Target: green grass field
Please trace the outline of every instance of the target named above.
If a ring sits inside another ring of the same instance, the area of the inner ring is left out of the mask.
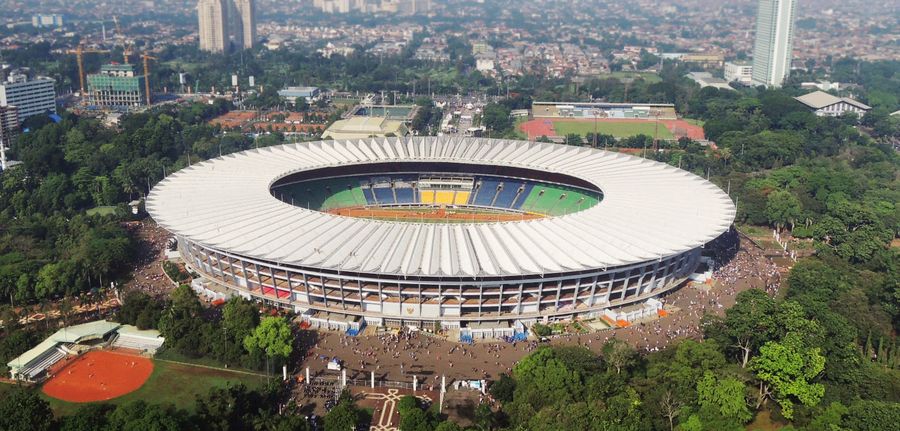
[[[616,122],[598,121],[596,124],[596,132],[614,136],[617,138],[623,138],[643,134],[652,137],[656,136],[657,130],[656,122],[652,121],[642,122]],[[584,122],[564,121],[557,121],[553,123],[558,136],[564,136],[571,133],[578,134],[584,136],[589,133],[594,133],[595,129],[595,123],[589,120]],[[674,139],[673,135],[663,124],[659,124],[658,129],[658,137],[661,139]]]
[[[656,73],[652,72],[631,72],[620,71],[616,72],[613,72],[607,75],[602,75],[599,77],[603,78],[608,76],[614,78],[621,80],[626,79],[636,79],[641,78],[651,84],[661,82],[662,78]]]
[[[191,411],[195,410],[195,400],[198,395],[205,395],[213,388],[222,388],[235,384],[242,383],[249,388],[260,388],[266,385],[266,378],[260,375],[221,369],[213,369],[199,366],[155,360],[153,372],[145,384],[137,391],[109,401],[112,404],[121,404],[138,400],[142,400],[152,404],[170,403],[179,408]],[[46,399],[55,413],[60,416],[74,413],[84,404],[66,402],[49,397],[41,393],[42,398]],[[0,396],[2,396],[4,388],[0,390]]]

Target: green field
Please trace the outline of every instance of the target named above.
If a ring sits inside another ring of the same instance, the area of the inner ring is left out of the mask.
[[[607,75],[601,75],[600,78],[610,77],[615,78],[620,80],[627,79],[636,79],[640,78],[646,81],[651,84],[661,82],[662,78],[656,73],[652,72],[631,72],[620,71],[616,72],[613,72]]]
[[[637,122],[618,122],[600,121],[596,122],[596,126],[594,122],[588,120],[583,122],[567,121],[554,121],[554,127],[558,136],[564,136],[568,134],[573,133],[585,136],[589,133],[594,133],[596,127],[596,131],[601,134],[611,135],[617,138],[624,138],[641,134],[654,137],[658,131],[658,139],[674,139],[673,135],[663,124],[659,124],[658,129],[655,121]]]
[[[215,369],[192,365],[155,360],[153,373],[144,385],[136,391],[121,397],[108,401],[112,404],[123,404],[131,401],[142,400],[152,404],[168,403],[180,408],[191,411],[195,410],[195,400],[198,395],[205,395],[213,388],[223,388],[231,384],[243,383],[249,388],[262,388],[266,383],[266,378],[260,375],[221,369]],[[84,404],[67,402],[48,397],[42,393],[41,396],[49,402],[52,409],[58,415],[65,415],[73,413]],[[4,392],[0,388],[0,396]]]

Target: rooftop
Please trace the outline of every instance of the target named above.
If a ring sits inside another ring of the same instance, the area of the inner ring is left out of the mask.
[[[171,232],[211,248],[283,264],[338,271],[411,276],[495,276],[555,273],[595,269],[644,262],[678,254],[705,244],[730,228],[735,212],[734,204],[719,187],[697,176],[671,166],[641,158],[587,148],[543,143],[475,138],[427,137],[325,141],[267,147],[233,154],[183,168],[157,184],[147,198],[146,209],[159,224]],[[519,167],[563,173],[594,183],[604,192],[604,201],[588,209],[567,215],[527,221],[452,224],[395,222],[343,217],[291,205],[271,196],[270,186],[277,179],[304,170],[388,161],[418,162],[431,161]]]

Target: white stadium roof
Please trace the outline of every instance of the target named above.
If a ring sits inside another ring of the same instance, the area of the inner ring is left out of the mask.
[[[423,277],[483,277],[554,273],[598,269],[653,260],[699,247],[727,230],[734,218],[735,206],[719,187],[693,174],[664,164],[623,154],[555,144],[473,138],[431,137],[327,141],[284,145],[232,154],[182,169],[155,185],[145,205],[154,219],[167,230],[210,248],[247,257],[314,269]],[[418,223],[383,221],[344,217],[293,206],[272,196],[270,187],[276,179],[304,170],[378,162],[405,162],[459,162],[464,164],[512,166],[561,173],[587,180],[602,189],[603,201],[588,209],[567,215],[524,221],[484,223]]]

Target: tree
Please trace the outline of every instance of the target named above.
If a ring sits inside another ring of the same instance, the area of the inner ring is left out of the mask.
[[[726,342],[741,350],[741,368],[746,367],[751,355],[765,342],[773,338],[778,325],[774,320],[776,307],[774,300],[761,290],[753,289],[739,293],[735,305],[726,311],[723,330]]]
[[[623,369],[632,365],[636,360],[637,355],[633,348],[626,342],[616,339],[611,339],[605,343],[601,350],[603,358],[608,365],[616,369],[616,374],[620,374]]]
[[[261,321],[252,334],[246,336],[243,341],[244,347],[250,352],[263,351],[267,358],[278,358],[284,360],[288,358],[293,350],[293,335],[289,324],[285,318],[281,317],[267,317]]]
[[[502,402],[507,402],[512,401],[516,385],[515,380],[505,373],[501,373],[500,378],[491,384],[489,391],[494,398]]]
[[[490,431],[493,427],[494,421],[494,417],[493,412],[488,404],[483,403],[478,405],[475,410],[475,417],[474,421],[478,429],[482,431]]]
[[[858,431],[875,431],[890,430],[897,431],[900,427],[900,403],[871,400],[860,400],[851,404],[843,421],[843,426],[847,429]]]
[[[785,225],[790,224],[792,231],[796,221],[802,216],[802,206],[799,200],[791,193],[787,191],[779,190],[770,193],[767,199],[765,212],[768,219],[778,230],[782,229]]]
[[[359,413],[355,405],[349,401],[345,401],[339,403],[326,414],[323,419],[325,431],[346,431],[356,429]]]
[[[0,398],[0,429],[7,431],[41,431],[53,429],[53,415],[48,402],[40,398],[36,391],[21,388],[17,388]]]
[[[825,393],[823,384],[813,382],[824,369],[825,359],[820,353],[820,349],[807,347],[798,333],[789,333],[781,342],[773,341],[768,342],[760,348],[760,355],[751,360],[750,369],[754,371],[760,382],[760,394],[769,394],[777,401],[782,408],[783,415],[790,420],[793,416],[793,399],[799,400],[803,405],[810,406],[816,405]],[[764,397],[758,403],[764,402]]]
[[[752,415],[748,408],[744,394],[745,390],[744,384],[735,378],[717,378],[711,371],[706,371],[703,376],[697,384],[698,401],[702,411],[707,410],[720,417],[733,426],[739,428],[751,419]]]

